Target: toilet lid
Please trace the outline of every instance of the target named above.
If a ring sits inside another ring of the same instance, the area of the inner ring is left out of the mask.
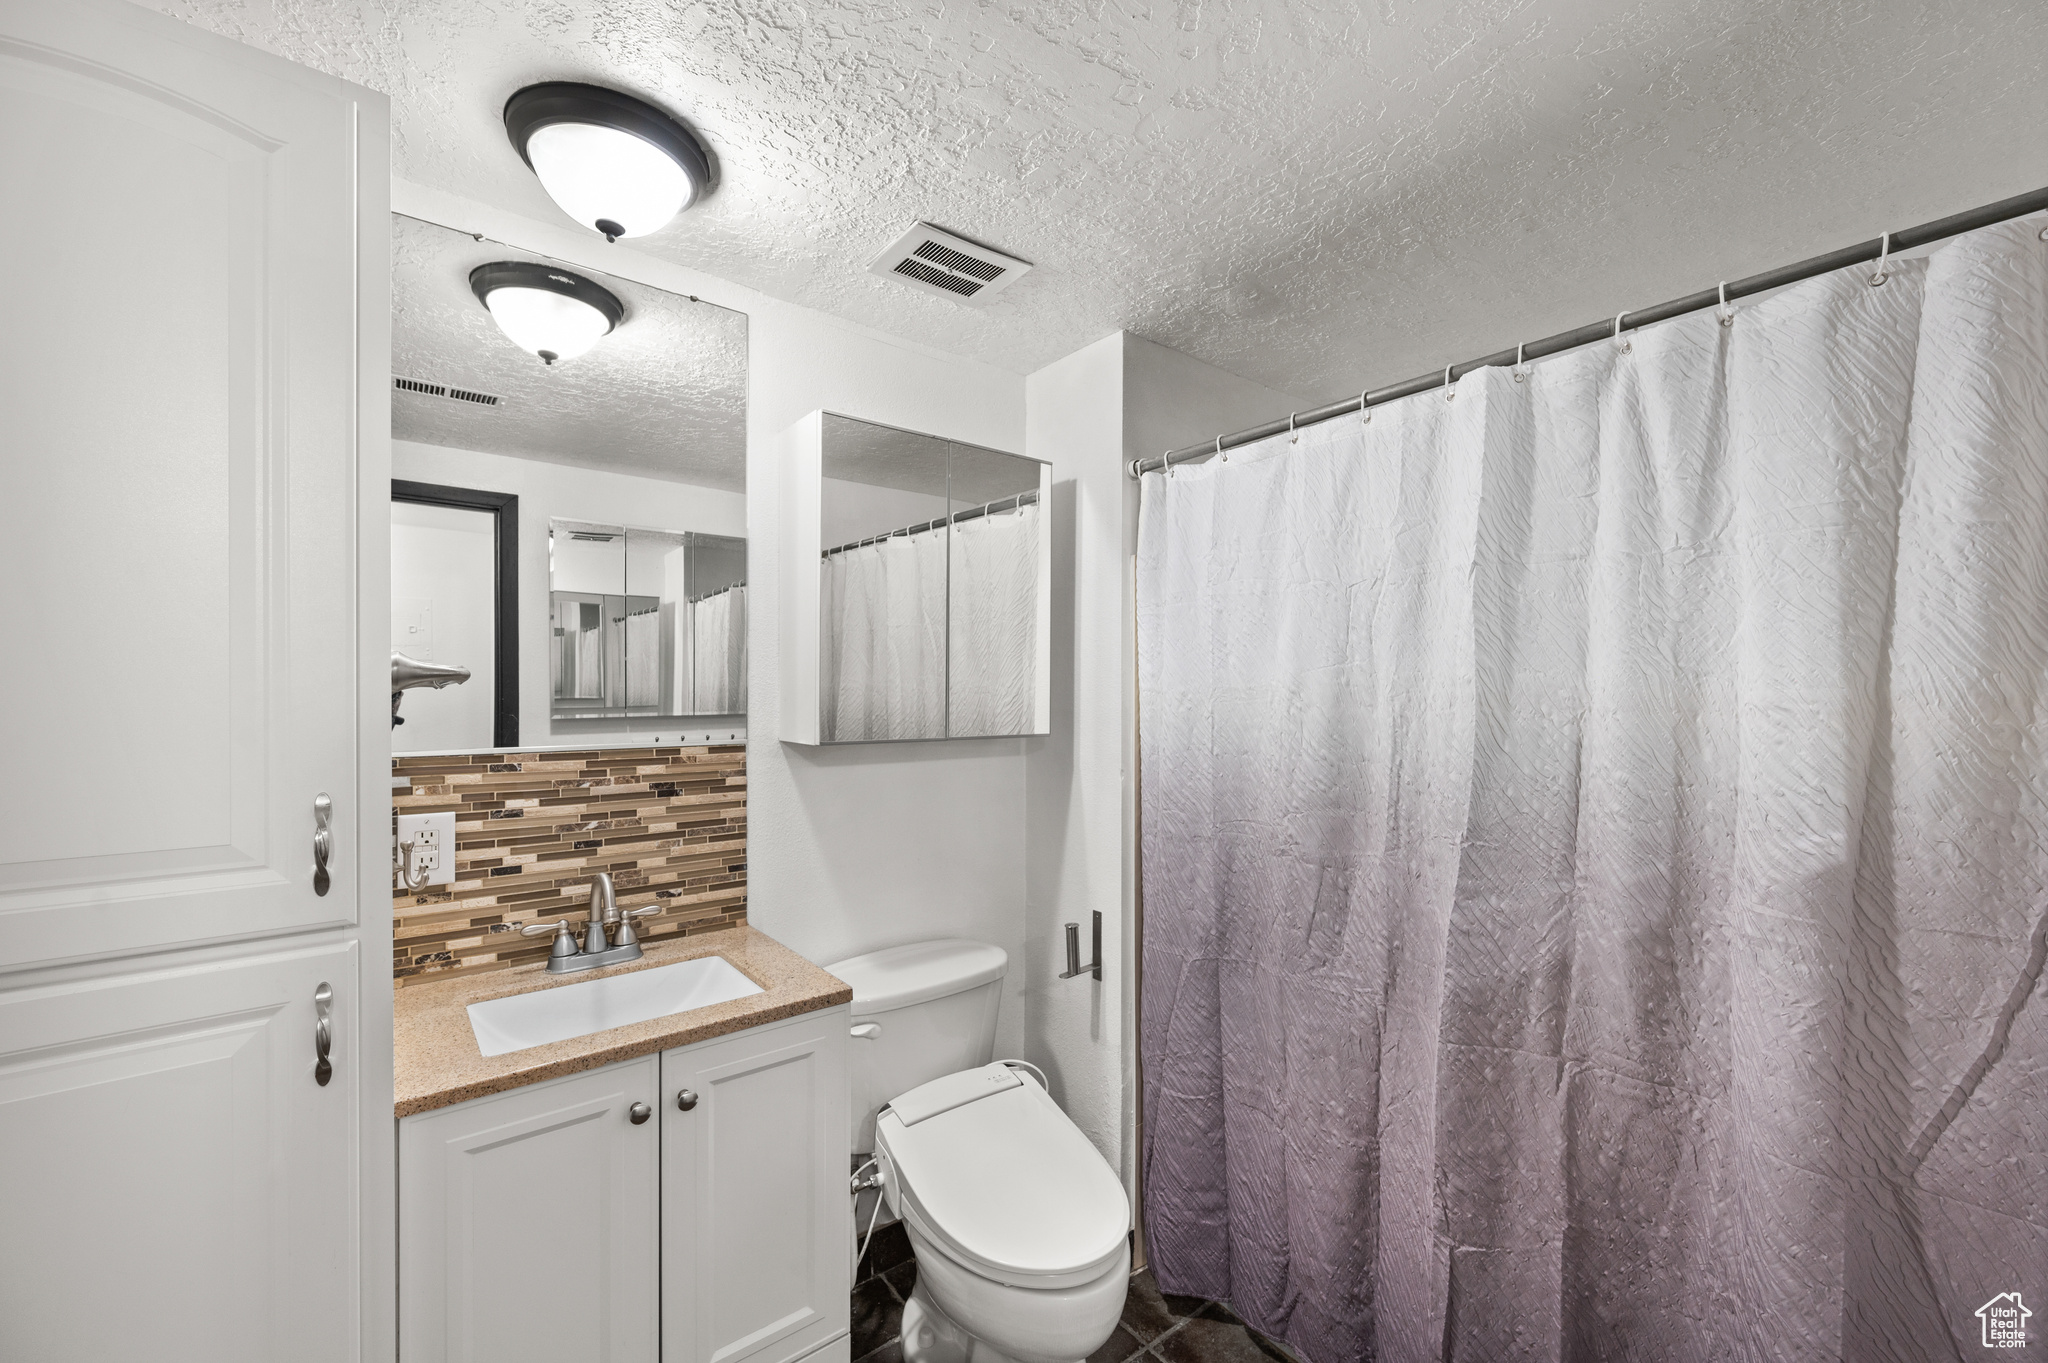
[[[877,1145],[893,1171],[899,1205],[910,1223],[966,1265],[1000,1282],[1029,1283],[1048,1278],[1065,1278],[1107,1267],[1121,1253],[1130,1224],[1128,1200],[1116,1175],[1084,1135],[1029,1075],[1019,1075],[1020,1083],[950,1107],[907,1126],[894,1110],[884,1110],[877,1124]]]

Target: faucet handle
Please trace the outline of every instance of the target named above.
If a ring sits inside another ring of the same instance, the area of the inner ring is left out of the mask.
[[[568,921],[565,919],[558,922],[538,921],[522,925],[502,922],[490,925],[489,930],[494,933],[515,931],[524,936],[536,936],[546,932],[574,931]]]
[[[523,936],[536,936],[549,931],[555,934],[550,953],[551,958],[574,956],[578,952],[572,926],[566,918],[553,923],[542,921],[522,925],[499,923],[490,926],[489,932],[518,932]]]
[[[619,922],[613,945],[617,947],[631,945],[637,943],[638,939],[633,927],[632,919],[660,913],[664,906],[659,904],[653,904],[634,909],[621,911],[618,916]]]

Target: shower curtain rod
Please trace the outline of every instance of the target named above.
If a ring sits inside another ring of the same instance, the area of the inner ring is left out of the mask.
[[[962,522],[1038,503],[1038,493],[1034,490],[965,510],[952,516],[890,531],[884,534],[830,548],[821,552],[821,560],[837,554],[892,538],[917,534],[949,524]]]
[[[1892,252],[1911,249],[2048,208],[2048,187],[1739,280],[1524,344],[1347,399],[1160,455],[1134,459],[1128,467],[1132,478],[1176,464],[1201,461],[1219,453],[1299,427],[1324,421],[1444,386],[1477,368],[1509,366],[1562,352],[1735,299],[1763,293],[1856,264],[1878,260]]]

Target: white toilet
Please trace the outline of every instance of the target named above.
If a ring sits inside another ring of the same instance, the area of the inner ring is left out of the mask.
[[[872,1151],[884,1172],[887,1206],[902,1218],[917,1260],[917,1284],[903,1314],[902,1347],[907,1363],[1076,1363],[1108,1340],[1120,1317],[1128,1284],[1130,1208],[1117,1175],[1028,1070],[990,1062],[1006,954],[994,945],[941,939],[892,948],[825,967],[853,988],[852,1103],[855,1151]]]

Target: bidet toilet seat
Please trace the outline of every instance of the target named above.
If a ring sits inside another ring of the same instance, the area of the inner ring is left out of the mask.
[[[883,1111],[876,1125],[876,1154],[886,1167],[889,1200],[917,1237],[970,1272],[1010,1286],[1047,1289],[1076,1287],[1102,1278],[1126,1253],[1131,1211],[1120,1180],[1083,1134],[1029,1074],[1015,1073],[1018,1082],[907,1124],[893,1106]],[[959,1083],[970,1071],[932,1081],[896,1100],[915,1111],[920,1093]]]

